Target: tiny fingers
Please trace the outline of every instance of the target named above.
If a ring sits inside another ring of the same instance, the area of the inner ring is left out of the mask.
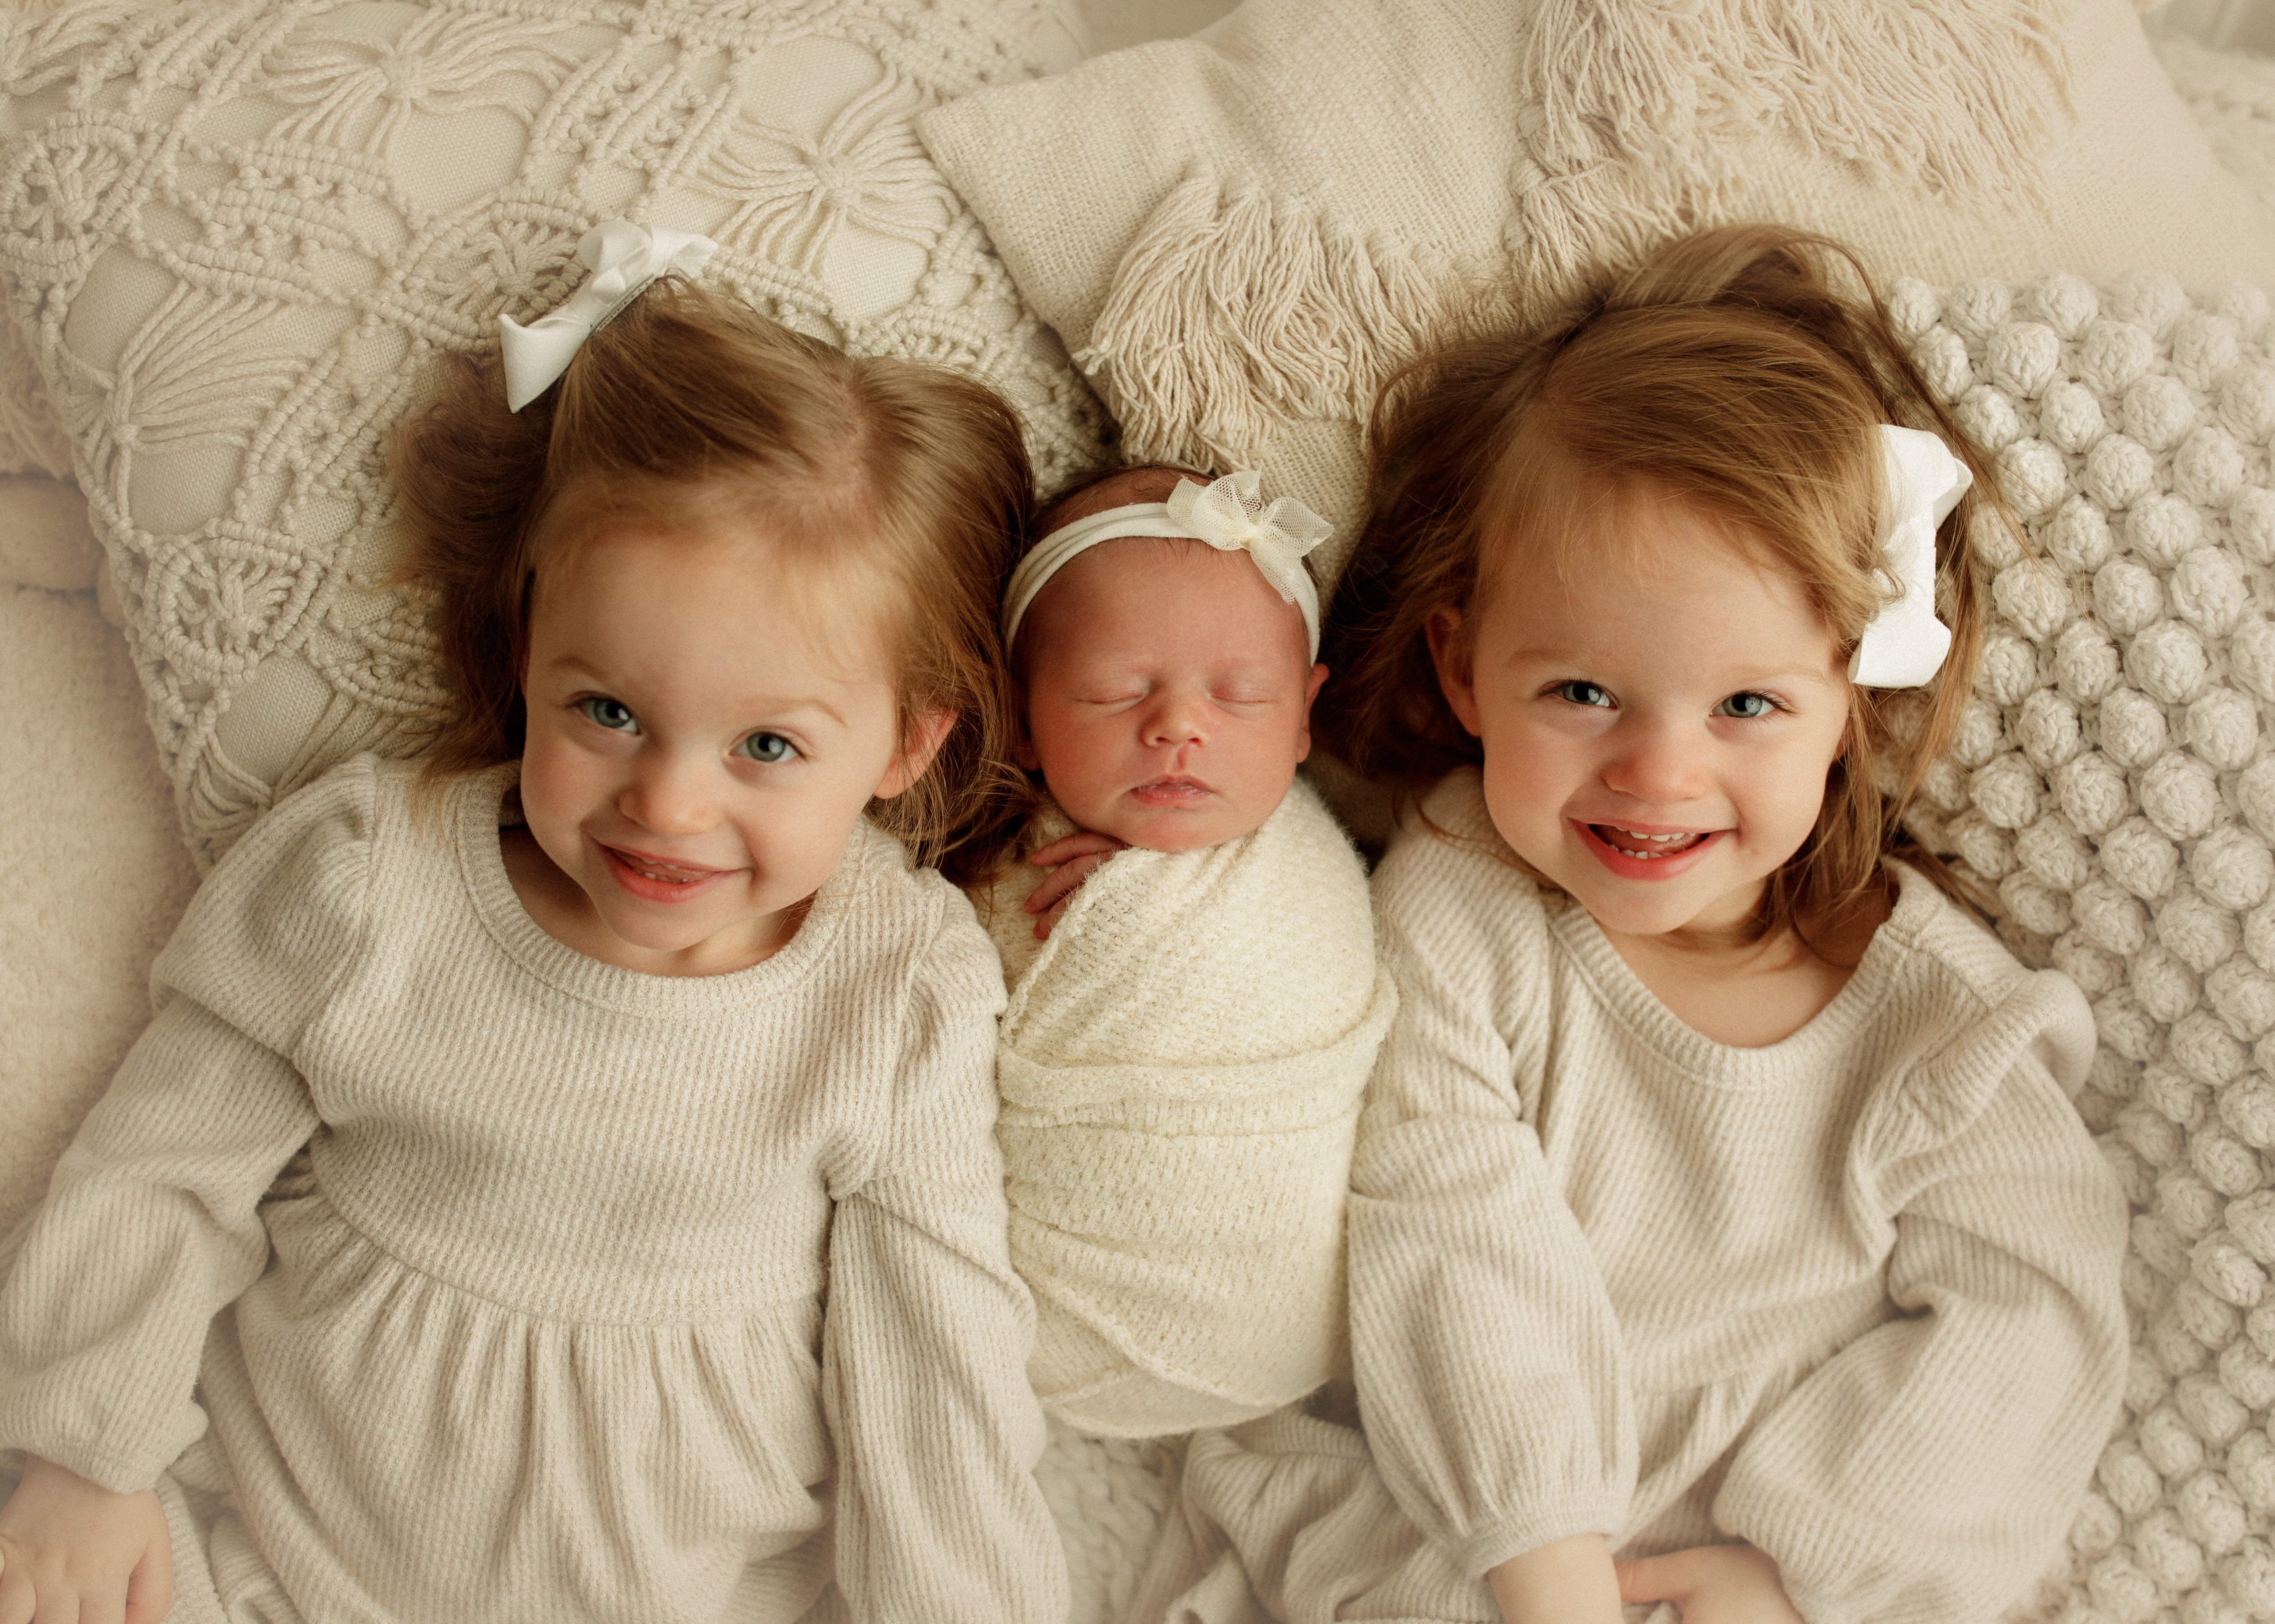
[[[1078,831],[1039,847],[1027,857],[1027,863],[1050,870],[1077,857],[1109,856],[1126,848],[1126,843],[1114,837],[1086,831]]]

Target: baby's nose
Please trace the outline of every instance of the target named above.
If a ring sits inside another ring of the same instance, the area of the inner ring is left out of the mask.
[[[1155,703],[1149,707],[1145,721],[1145,737],[1147,744],[1165,745],[1204,743],[1207,736],[1207,707],[1205,698],[1198,693],[1174,690],[1157,696]]]

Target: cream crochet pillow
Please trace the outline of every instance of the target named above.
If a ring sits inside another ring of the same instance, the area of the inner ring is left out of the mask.
[[[773,315],[850,350],[945,361],[988,381],[1020,411],[1040,482],[1059,486],[1099,459],[1102,417],[1052,334],[1027,313],[975,219],[916,142],[913,116],[948,97],[1064,64],[1077,53],[1061,0],[432,1],[246,0],[141,8],[116,0],[73,0],[44,15],[0,14],[0,273],[64,430],[114,575],[162,757],[194,854],[205,866],[272,801],[355,750],[411,751],[435,686],[424,606],[388,583],[397,545],[378,451],[435,351],[490,345],[500,311],[527,320],[575,285],[574,243],[596,220],[621,216],[702,231],[725,245],[704,274]]]
[[[2002,490],[2028,523],[2031,554],[1988,525],[1975,539],[1992,609],[1980,675],[1952,758],[1931,772],[1917,829],[1995,890],[2007,915],[2001,933],[2026,960],[2063,968],[2095,1002],[2102,1045],[2081,1104],[2138,1212],[2125,1280],[2136,1342],[2125,1416],[2038,1616],[2134,1621],[2177,1605],[2188,1624],[2275,1614],[2275,1446],[2266,1429],[2275,1394],[2275,758],[2264,728],[2275,708],[2275,623],[2265,616],[2275,546],[2275,327],[2265,291],[2239,283],[2189,298],[2170,277],[2054,276],[2029,283],[1894,283],[1890,309],[1929,381],[1997,458]]]
[[[1385,374],[1478,284],[1515,290],[1519,304],[1556,290],[1591,261],[1624,257],[1690,225],[1742,217],[1785,219],[1852,242],[1886,275],[2029,276],[2051,268],[2147,267],[2192,280],[2275,279],[2275,224],[2214,155],[2150,54],[2128,0],[1949,0],[1932,7],[1825,0],[1804,8],[1716,0],[1673,6],[1649,0],[1250,0],[1198,37],[1120,51],[1047,80],[989,91],[926,115],[918,127],[946,174],[979,213],[1024,291],[1100,382],[1133,454],[1217,465],[1255,465],[1343,526],[1324,561],[1331,570],[1359,527],[1358,426]]]

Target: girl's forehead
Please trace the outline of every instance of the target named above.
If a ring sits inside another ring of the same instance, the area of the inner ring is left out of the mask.
[[[1803,585],[1711,517],[1681,503],[1636,509],[1630,523],[1591,539],[1591,545],[1548,547],[1510,559],[1485,595],[1480,634],[1521,655],[1609,661],[1652,668],[1729,664],[1765,669],[1798,665],[1812,670],[1833,658],[1836,640]]]
[[[746,629],[752,644],[797,645],[820,663],[851,676],[872,672],[888,664],[891,597],[870,571],[829,550],[744,525],[685,525],[640,517],[619,517],[582,526],[540,555],[532,608],[533,621],[553,620],[556,632],[572,636],[577,627],[608,626],[637,610],[650,635],[668,639],[675,613],[691,623],[731,612]]]

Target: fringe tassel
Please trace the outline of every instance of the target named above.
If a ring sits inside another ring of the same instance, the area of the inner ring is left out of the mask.
[[[1657,185],[1682,192],[1693,206],[1737,178],[1717,143],[1735,130],[1784,130],[1813,151],[1854,162],[1876,185],[1979,199],[2043,200],[2043,157],[2070,112],[2073,77],[2058,25],[2073,0],[1939,0],[1933,5],[1890,4],[1888,0],[1697,0],[1685,9],[1620,0],[1541,0],[1529,8],[1519,44],[1517,94],[1530,113],[1522,130],[1532,159],[1549,176],[1577,175],[1612,162],[1651,170]],[[2018,52],[2045,70],[2043,75],[2013,72]]]
[[[1384,231],[1367,238],[1304,200],[1197,172],[1164,200],[1122,259],[1088,345],[1073,359],[1104,388],[1131,457],[1218,467],[1254,465],[1281,420],[1368,419],[1381,383],[1407,359],[1454,329],[1528,316],[1567,295],[1591,266],[1637,259],[1670,237],[1742,211],[1744,178],[1727,150],[1733,132],[1784,131],[1811,152],[1854,163],[1878,185],[1982,200],[2040,200],[2044,156],[2068,115],[2072,73],[2056,24],[2072,0],[1532,0],[1522,12],[1515,100],[1522,139],[1501,259],[1472,267]],[[2015,74],[2018,52],[2046,72]]]
[[[1282,419],[1368,419],[1381,382],[1451,322],[1462,282],[1451,260],[1379,233],[1370,240],[1303,201],[1251,185],[1227,191],[1212,174],[1190,176],[1161,203],[1123,258],[1088,345],[1073,359],[1106,389],[1130,457],[1220,468],[1255,465]]]

